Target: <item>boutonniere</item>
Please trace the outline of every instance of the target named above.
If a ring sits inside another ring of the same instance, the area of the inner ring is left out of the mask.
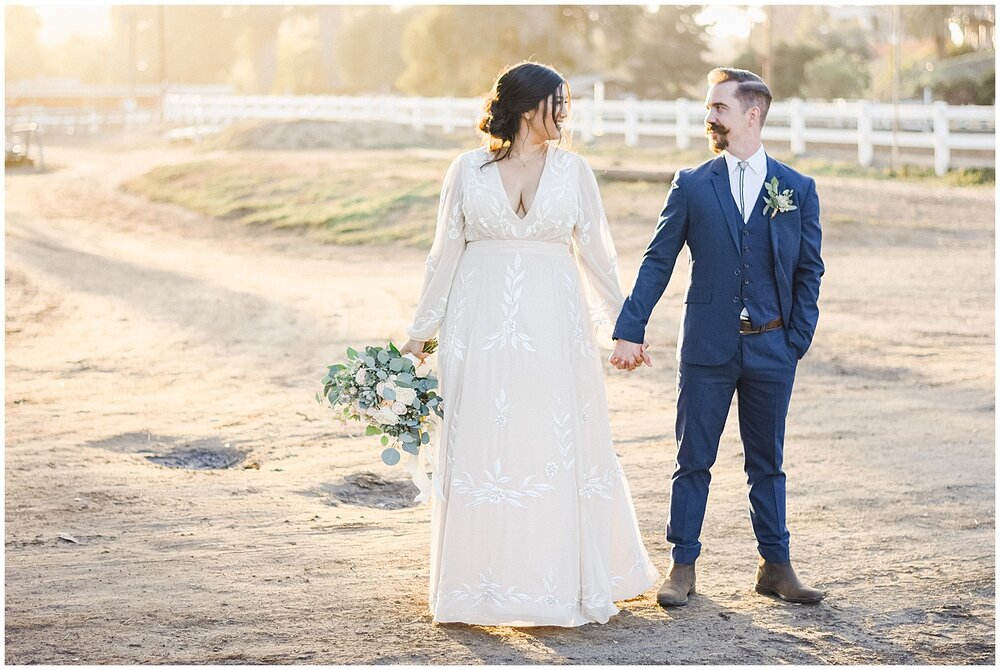
[[[793,189],[787,189],[779,192],[779,183],[777,177],[772,177],[771,181],[764,184],[766,190],[768,195],[764,198],[766,205],[762,213],[767,215],[769,208],[771,211],[771,219],[779,212],[787,212],[798,208],[792,204]]]

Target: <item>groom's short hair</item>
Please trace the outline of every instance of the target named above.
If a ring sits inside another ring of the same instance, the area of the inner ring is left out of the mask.
[[[762,127],[766,118],[772,98],[770,90],[760,77],[752,72],[741,69],[720,67],[712,70],[707,77],[710,86],[728,81],[737,82],[735,95],[743,107],[744,112],[752,106],[757,106],[761,111],[760,123]]]

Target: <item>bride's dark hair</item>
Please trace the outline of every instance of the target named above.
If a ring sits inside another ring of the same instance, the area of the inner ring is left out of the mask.
[[[520,126],[521,114],[536,109],[540,101],[545,101],[544,112],[550,115],[555,124],[557,104],[549,108],[548,98],[555,95],[560,86],[564,86],[568,105],[570,96],[569,86],[562,75],[553,68],[535,62],[525,61],[509,67],[500,73],[490,92],[485,96],[484,113],[477,126],[489,139],[488,147],[494,156],[492,160],[486,162],[483,167],[509,156],[514,138]]]

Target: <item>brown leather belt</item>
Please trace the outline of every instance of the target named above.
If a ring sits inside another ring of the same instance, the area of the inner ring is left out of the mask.
[[[740,324],[740,335],[751,334],[758,334],[781,328],[784,326],[781,316],[780,317],[757,328],[753,328],[749,320],[741,319]]]

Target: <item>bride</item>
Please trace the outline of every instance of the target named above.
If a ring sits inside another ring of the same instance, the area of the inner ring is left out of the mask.
[[[437,495],[433,499],[429,605],[435,621],[508,626],[572,626],[607,621],[619,611],[614,602],[639,595],[659,580],[640,537],[627,481],[613,449],[596,326],[610,347],[610,329],[623,303],[613,245],[595,177],[584,159],[553,144],[562,138],[569,92],[562,75],[548,67],[528,61],[509,68],[498,77],[479,125],[490,144],[457,157],[444,178],[436,230],[417,311],[404,351],[423,358],[422,345],[439,331],[439,378],[446,409],[433,464]]]

